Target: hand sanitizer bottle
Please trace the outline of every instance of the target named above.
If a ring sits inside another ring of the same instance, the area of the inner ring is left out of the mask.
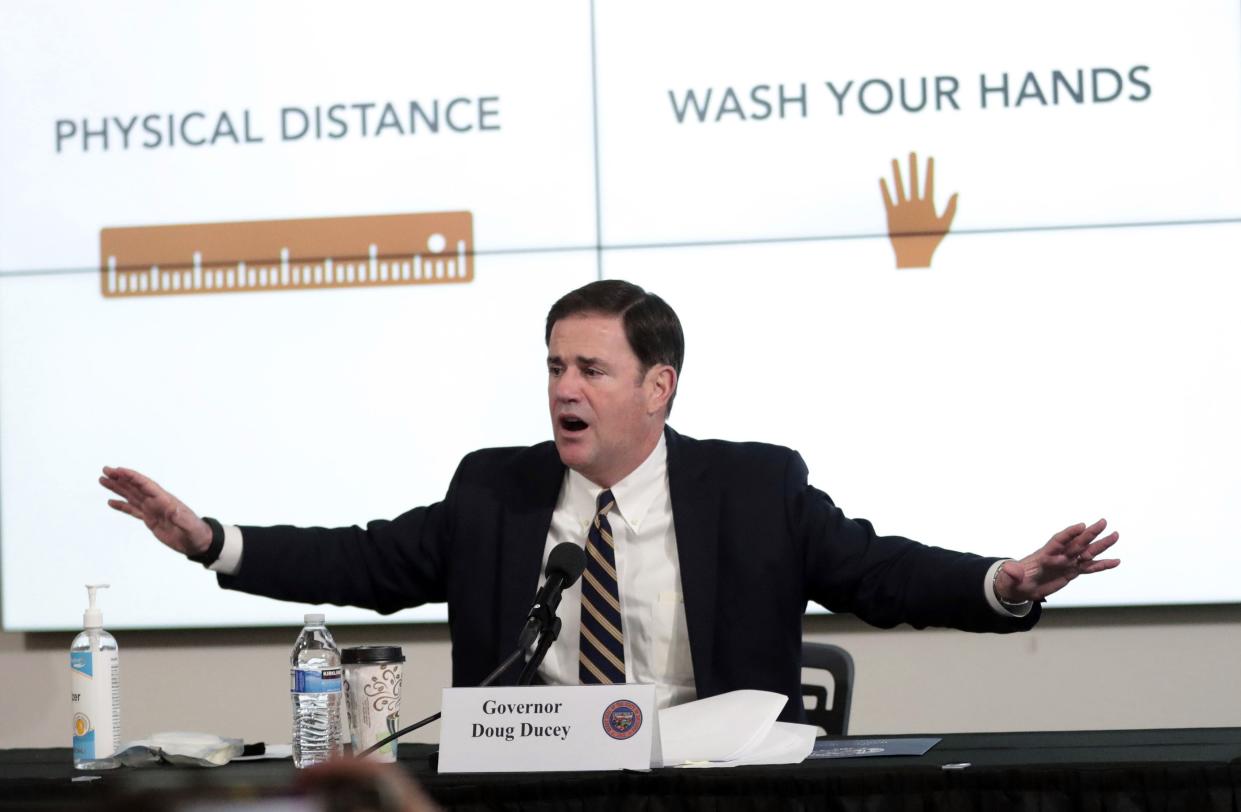
[[[102,614],[96,605],[96,590],[110,585],[86,585],[90,602],[83,619],[84,630],[75,637],[70,649],[72,715],[73,733],[72,739],[74,766],[78,769],[111,769],[120,765],[112,756],[120,749],[119,676],[118,646],[113,636],[102,629]]]

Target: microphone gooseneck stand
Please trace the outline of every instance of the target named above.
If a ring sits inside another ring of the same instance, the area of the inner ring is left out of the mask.
[[[518,681],[518,686],[525,686],[530,684],[539,666],[545,657],[550,646],[557,638],[562,624],[559,617],[554,617],[550,628],[544,629],[540,636],[538,644],[532,656],[523,669]]]

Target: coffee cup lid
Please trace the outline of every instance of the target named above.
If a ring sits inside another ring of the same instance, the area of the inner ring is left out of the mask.
[[[364,646],[349,647],[342,650],[342,664],[360,664],[404,662],[405,658],[400,646],[382,645],[362,645]]]

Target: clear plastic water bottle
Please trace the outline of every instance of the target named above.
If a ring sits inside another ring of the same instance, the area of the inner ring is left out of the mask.
[[[293,728],[292,751],[295,768],[305,768],[342,755],[341,721],[342,673],[340,652],[325,624],[323,614],[305,614],[304,625],[291,654],[291,691],[293,711]]]

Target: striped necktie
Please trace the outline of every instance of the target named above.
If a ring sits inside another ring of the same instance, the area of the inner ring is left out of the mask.
[[[581,635],[579,661],[579,678],[581,684],[625,683],[625,659],[613,538],[607,515],[616,505],[610,490],[605,490],[598,497],[596,514],[589,528],[585,547],[587,564],[582,578],[581,613]]]

